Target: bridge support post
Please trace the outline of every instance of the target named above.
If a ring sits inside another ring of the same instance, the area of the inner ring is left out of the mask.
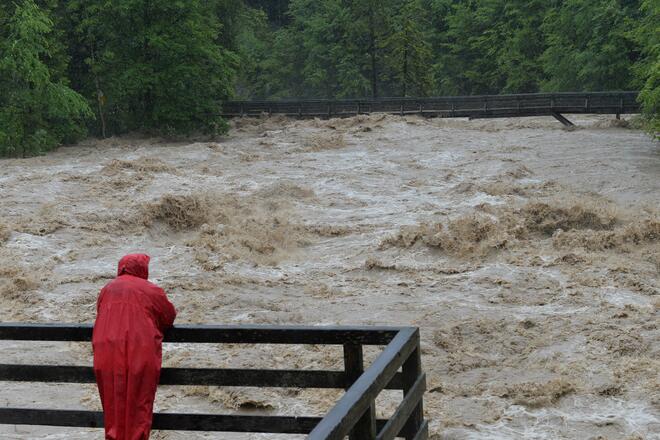
[[[555,111],[552,111],[551,113],[553,117],[563,124],[564,126],[571,127],[575,125],[569,120],[565,117],[559,113]]]
[[[345,371],[350,384],[354,382],[361,376],[364,371],[363,352],[362,346],[358,344],[344,344],[344,357]],[[375,401],[372,400],[369,407],[358,421],[349,436],[349,440],[376,440],[376,426]],[[347,389],[351,386],[348,384]]]

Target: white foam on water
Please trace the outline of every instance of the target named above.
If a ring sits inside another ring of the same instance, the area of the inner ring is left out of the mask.
[[[518,439],[533,440],[582,438],[589,431],[594,438],[601,434],[606,438],[622,438],[638,435],[646,439],[660,439],[660,417],[657,410],[650,405],[640,401],[627,401],[615,398],[591,398],[587,396],[565,398],[558,408],[529,409],[520,405],[512,405],[507,408],[499,421],[490,425],[477,425],[474,431],[465,433],[468,440],[505,440]],[[608,437],[613,435],[618,437]]]

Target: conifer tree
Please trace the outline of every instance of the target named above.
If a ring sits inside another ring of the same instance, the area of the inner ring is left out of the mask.
[[[497,54],[500,31],[497,21],[497,16],[502,16],[503,8],[503,2],[499,0],[485,0],[481,2],[470,1],[466,2],[451,1],[447,6],[446,28],[440,38],[441,44],[440,54],[436,58],[436,70],[435,75],[442,86],[440,90],[441,94],[455,95],[484,94],[495,93],[504,86],[505,80],[498,66]]]
[[[391,33],[384,42],[384,46],[387,50],[386,61],[394,79],[398,85],[401,96],[426,96],[432,91],[432,78],[430,66],[432,65],[432,54],[429,39],[428,24],[426,20],[426,11],[423,6],[421,0],[403,0],[394,6],[394,12],[391,17],[390,22]]]
[[[391,0],[355,0],[349,3],[352,24],[347,28],[349,41],[353,42],[355,50],[366,56],[357,57],[363,77],[370,82],[370,96],[376,99],[379,95],[382,70],[382,64],[384,40],[387,34],[387,29]]]
[[[550,10],[542,26],[546,36],[547,48],[540,59],[548,79],[543,82],[543,89],[549,91],[577,91],[626,90],[630,88],[633,79],[631,55],[634,51],[634,44],[631,40],[628,30],[629,17],[637,13],[636,2],[620,2],[616,0],[566,0],[561,6]]]
[[[544,73],[540,58],[546,47],[541,25],[550,5],[547,0],[509,0],[505,2],[499,22],[499,30],[497,38],[490,42],[496,49],[496,55],[498,70],[501,74],[504,82],[497,92],[510,93],[529,93],[539,91],[541,84],[544,79]]]

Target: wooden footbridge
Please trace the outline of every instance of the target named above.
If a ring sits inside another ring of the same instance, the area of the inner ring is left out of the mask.
[[[155,413],[153,421],[153,430],[166,430],[306,434],[309,440],[339,440],[348,436],[350,440],[390,440],[399,437],[409,440],[423,440],[428,438],[428,426],[423,416],[423,396],[426,384],[421,365],[419,330],[411,327],[239,326],[176,326],[165,334],[165,343],[234,344],[314,344],[343,346],[344,370],[293,370],[174,368],[163,368],[160,385],[191,385],[265,387],[322,388],[344,389],[345,393],[324,417],[180,413]],[[98,428],[103,427],[103,414],[95,411],[34,408],[0,407],[0,424]],[[94,383],[94,374],[91,366],[32,365],[0,364],[0,381],[67,383]],[[91,341],[92,325],[0,324],[0,340],[41,341]],[[389,419],[376,419],[375,398],[385,389],[402,391],[402,401]],[[365,369],[362,350],[365,345],[384,346],[382,353]]]
[[[553,116],[565,125],[573,125],[563,114],[609,114],[620,115],[640,112],[640,107],[637,101],[638,92],[616,92],[544,93],[501,95],[462,96],[418,98],[393,98],[337,100],[292,100],[270,101],[228,101],[223,104],[222,116],[229,117],[271,115],[275,114],[301,118],[324,117],[344,117],[374,113],[385,113],[403,115],[417,114],[432,117],[455,118],[493,118],[539,116]]]

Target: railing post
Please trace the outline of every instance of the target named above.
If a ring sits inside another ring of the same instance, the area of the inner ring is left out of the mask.
[[[346,389],[360,377],[364,371],[363,354],[362,345],[356,344],[344,344],[344,362],[346,375],[349,381]],[[374,440],[376,437],[376,426],[375,403],[374,400],[364,414],[358,421],[349,435],[349,440]]]
[[[415,335],[417,348],[413,352],[408,359],[403,365],[402,371],[403,379],[403,393],[404,397],[407,395],[417,379],[422,374],[421,355],[420,348],[419,331]],[[423,405],[421,400],[418,405],[414,410],[401,433],[406,440],[414,440],[423,423]]]

